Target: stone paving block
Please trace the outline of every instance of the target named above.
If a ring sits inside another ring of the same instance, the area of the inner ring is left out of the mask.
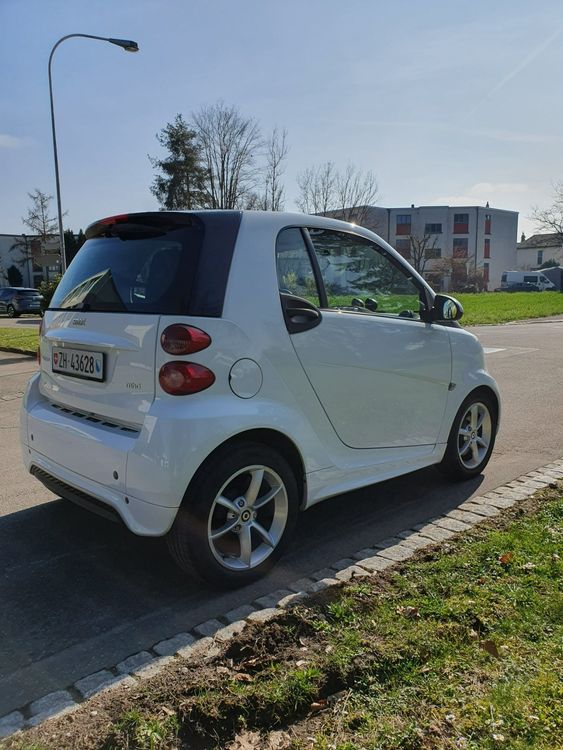
[[[312,579],[308,578],[302,578],[288,585],[290,589],[295,592],[303,592],[307,593],[311,591],[314,586],[316,582]]]
[[[153,650],[160,656],[167,656],[175,654],[178,650],[178,649],[195,643],[196,639],[194,636],[186,632],[182,632],[168,639],[161,641],[153,646]]]
[[[136,687],[137,683],[135,679],[129,675],[124,675],[120,676],[116,676],[114,680],[101,688],[98,693],[103,693],[119,688],[124,688],[122,687],[131,688]]]
[[[15,711],[0,718],[0,739],[7,737],[24,727],[24,718],[22,713],[18,711]]]
[[[355,560],[361,560],[370,557],[375,556],[377,549],[373,547],[368,548],[364,548],[353,554],[352,557]]]
[[[120,678],[111,673],[109,670],[101,670],[83,678],[74,683],[74,687],[85,699],[90,697],[101,690],[102,688]]]
[[[363,568],[372,573],[382,571],[394,564],[393,561],[377,555],[374,556],[357,562],[359,566]]]
[[[512,507],[516,504],[517,500],[509,497],[504,497],[491,493],[487,493],[482,499],[474,498],[474,502],[479,502],[494,506],[498,508],[504,509]]]
[[[434,522],[434,525],[447,529],[458,532],[467,530],[473,526],[475,522],[470,522],[459,520],[459,518],[454,517],[450,517],[448,513],[448,516],[441,518]]]
[[[280,615],[280,611],[274,607],[270,607],[262,610],[258,610],[250,614],[247,619],[248,622],[257,623],[262,623],[267,622]]]
[[[332,568],[337,571],[340,571],[354,564],[355,560],[351,558],[344,558],[339,560],[332,565]]]
[[[402,540],[402,544],[412,548],[414,550],[422,549],[432,544],[432,541],[426,537],[423,536],[418,533],[413,531],[407,536]]]
[[[403,540],[397,536],[392,536],[394,537],[389,537],[378,542],[373,545],[376,550],[387,549],[385,548],[393,547],[400,543]]]
[[[31,703],[29,707],[31,718],[25,723],[31,726],[31,721],[35,719],[40,719],[33,723],[34,726],[44,720],[68,708],[72,707],[77,704],[71,694],[65,690],[61,690],[49,694]]]
[[[464,509],[456,508],[446,513],[446,518],[454,518],[459,521],[464,521],[468,526],[472,526],[477,523],[481,523],[485,514],[486,513],[479,513],[474,509],[480,507],[477,505],[472,505],[471,508],[464,506]]]
[[[266,609],[276,607],[279,601],[285,597],[295,592],[293,592],[287,589],[278,589],[267,595],[261,597],[255,600],[258,605]]]
[[[315,580],[321,580],[324,578],[334,578],[335,570],[331,568],[326,567],[311,574],[311,578]]]
[[[132,672],[144,665],[153,660],[154,657],[146,651],[141,651],[127,658],[116,665],[117,671],[122,674],[127,674]]]
[[[340,581],[349,581],[354,578],[364,577],[369,574],[362,568],[357,565],[352,565],[348,567],[343,569],[336,573],[335,578]]]
[[[199,635],[205,637],[209,637],[214,635],[217,631],[223,627],[223,624],[219,620],[215,619],[210,619],[206,621],[193,628],[193,631]]]
[[[293,592],[288,595],[284,597],[278,602],[277,607],[282,609],[290,607],[299,603],[303,601],[308,598],[306,592],[303,591],[299,592]]]
[[[414,554],[413,548],[401,543],[390,547],[383,549],[378,552],[378,556],[398,562],[408,559]]]
[[[145,666],[132,673],[139,679],[148,679],[159,673],[163,668],[176,661],[173,655],[166,655],[168,656],[163,656],[154,660]]]
[[[310,593],[316,593],[330,587],[340,584],[340,582],[336,579],[331,577],[327,577],[315,582],[312,587]]]
[[[227,612],[223,617],[230,623],[234,623],[245,619],[251,612],[255,611],[256,607],[249,604],[244,604]]]
[[[460,511],[466,512],[471,516],[474,514],[481,517],[493,517],[500,514],[501,510],[494,506],[482,504],[481,505],[468,501],[460,505],[457,510]]]
[[[191,646],[184,648],[189,649],[188,656],[190,658],[195,657],[207,659],[210,659],[218,655],[221,651],[222,645],[219,641],[217,641],[212,637],[208,636],[201,639]],[[179,650],[178,655],[182,655]]]
[[[245,627],[246,624],[243,620],[239,620],[232,623],[216,632],[215,636],[214,636],[216,640],[222,642],[226,642],[232,638],[240,633]],[[256,610],[253,607],[247,616]]]
[[[425,524],[415,527],[423,537],[424,536],[437,542],[445,541],[453,536],[455,532],[436,526],[433,524]]]

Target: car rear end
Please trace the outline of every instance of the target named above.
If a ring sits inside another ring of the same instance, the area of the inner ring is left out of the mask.
[[[220,336],[223,300],[240,221],[239,212],[159,213],[120,215],[96,223],[87,230],[87,240],[65,274],[44,317],[41,328],[39,357],[40,371],[31,380],[22,405],[21,436],[27,469],[54,492],[98,511],[122,518],[134,533],[159,536],[169,530],[186,488],[186,479],[197,467],[198,453],[185,438],[185,411],[179,409],[178,396],[191,395],[190,407],[198,410],[197,398],[216,381],[208,348],[214,336]]]
[[[12,301],[15,311],[19,314],[39,314],[41,311],[41,302],[43,298],[39,291],[33,288],[19,288],[14,290]]]

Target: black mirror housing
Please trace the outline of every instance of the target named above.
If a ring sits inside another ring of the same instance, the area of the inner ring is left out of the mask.
[[[463,315],[463,308],[460,302],[454,298],[447,295],[437,294],[434,299],[434,302],[432,310],[432,320],[436,322],[446,322],[459,320]]]

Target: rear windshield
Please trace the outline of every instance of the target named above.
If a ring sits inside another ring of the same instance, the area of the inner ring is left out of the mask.
[[[226,280],[236,231],[229,242],[217,242],[217,226],[209,227],[197,217],[193,216],[177,229],[168,223],[163,227],[154,226],[120,225],[87,240],[68,268],[52,299],[49,309],[76,310],[87,312],[123,312],[178,315],[193,314],[216,316],[221,314]],[[221,216],[216,216],[213,223],[221,228]],[[202,274],[206,276],[205,281],[197,281]],[[205,253],[208,257],[204,264],[201,259]],[[241,219],[237,216],[236,229]]]

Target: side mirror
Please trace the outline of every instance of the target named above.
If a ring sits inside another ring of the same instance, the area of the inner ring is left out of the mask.
[[[434,302],[432,310],[432,320],[441,322],[448,321],[455,321],[460,319],[463,315],[463,308],[460,302],[452,297],[445,295],[437,294],[434,299]]]

